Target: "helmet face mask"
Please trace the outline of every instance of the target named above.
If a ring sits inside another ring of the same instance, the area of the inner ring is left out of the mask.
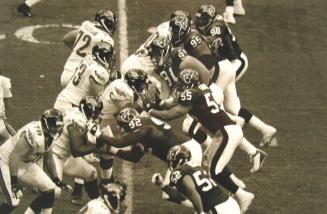
[[[183,41],[183,40],[190,31],[191,29],[191,25],[190,21],[187,17],[183,16],[176,16],[170,20],[169,27],[170,25],[169,29],[171,36],[171,42],[173,45],[177,45]]]
[[[64,124],[63,123],[63,117],[61,113],[58,110],[54,109],[48,109],[50,110],[46,110],[41,116],[40,119],[43,131],[45,136],[48,137],[53,138],[51,139],[50,139],[46,146],[48,148],[51,146],[52,140],[58,138],[61,134],[62,133]]]
[[[117,18],[115,14],[112,10],[100,10],[96,13],[95,17],[95,21],[99,23],[105,30],[107,32],[112,36],[114,33],[116,29],[117,22]]]
[[[113,48],[110,44],[103,41],[102,41],[93,46],[92,53],[93,59],[97,61],[107,69],[112,69],[115,65],[115,53]]]
[[[125,187],[118,182],[114,182],[116,183],[111,183],[104,185],[101,186],[101,195],[111,212],[118,213],[122,209],[121,207],[121,203],[125,200],[126,192],[126,187]]]
[[[99,119],[99,117],[101,113],[103,108],[103,104],[101,100],[95,97],[91,96],[87,96],[81,100],[79,107],[81,111],[86,117],[88,119],[95,120]]]
[[[200,7],[195,15],[195,24],[197,28],[201,31],[203,31],[212,23],[216,16],[216,10],[214,6],[209,4],[205,4]]]
[[[169,41],[168,37],[164,37],[157,35],[159,36],[155,39],[153,41],[151,44],[151,59],[153,63],[157,66],[162,66],[166,60],[166,59],[169,54],[170,47],[169,46]]]
[[[147,86],[148,77],[146,73],[142,70],[138,69],[131,69],[129,70],[128,70],[124,77],[125,80],[129,86],[133,89],[136,94],[141,93]]]

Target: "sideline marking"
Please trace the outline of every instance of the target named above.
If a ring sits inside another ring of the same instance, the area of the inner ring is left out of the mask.
[[[120,60],[120,68],[122,64],[122,63],[128,56],[128,44],[127,27],[127,23],[126,4],[126,0],[117,0],[118,2],[118,14],[119,26],[118,30],[119,34]],[[128,193],[126,196],[126,201],[128,205],[126,210],[125,213],[128,214],[132,214],[133,212],[133,184],[132,175],[133,177],[132,167],[131,163],[127,162],[128,161],[123,161],[122,167],[122,171],[125,182],[129,185],[128,188]]]
[[[24,41],[36,44],[58,44],[58,42],[45,41],[41,41],[37,39],[33,36],[33,32],[38,29],[45,28],[56,28],[60,27],[69,28],[73,28],[75,29],[80,27],[78,25],[66,24],[47,24],[45,25],[35,25],[23,27],[19,29],[15,32],[15,36],[19,39],[23,40]]]

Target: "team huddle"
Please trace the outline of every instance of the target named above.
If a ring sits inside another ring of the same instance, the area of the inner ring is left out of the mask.
[[[262,134],[260,146],[277,146],[276,128],[264,122],[247,109],[243,107],[237,94],[236,83],[241,80],[248,67],[248,60],[222,16],[218,15],[213,5],[205,4],[200,7],[193,18],[187,11],[181,10],[174,11],[168,21],[160,25],[154,33],[117,69],[115,44],[113,37],[118,21],[113,10],[99,10],[95,15],[94,21],[84,21],[79,29],[72,31],[65,35],[64,42],[72,51],[64,66],[61,78],[62,89],[53,106],[44,112],[38,121],[32,121],[21,128],[15,133],[10,131],[0,147],[0,185],[6,199],[0,206],[0,213],[10,213],[17,207],[24,194],[21,183],[34,187],[39,193],[27,209],[25,214],[44,213],[51,213],[56,200],[63,190],[71,192],[73,204],[82,204],[82,186],[91,200],[78,213],[123,213],[126,208],[125,197],[128,193],[127,184],[119,180],[113,175],[114,159],[118,158],[135,163],[147,152],[168,164],[165,176],[155,172],[151,180],[162,192],[163,199],[192,208],[198,213],[209,213],[232,214],[246,213],[254,198],[254,194],[244,189],[247,185],[227,167],[237,147],[249,155],[251,166],[250,173],[259,172],[268,155],[245,138],[242,128],[246,123]],[[185,118],[180,131],[172,128],[168,121],[179,118]],[[74,178],[74,188],[62,181],[65,176]],[[113,129],[117,125],[119,129]]]

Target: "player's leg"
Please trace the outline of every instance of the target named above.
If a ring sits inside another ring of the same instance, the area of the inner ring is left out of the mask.
[[[16,133],[14,129],[9,125],[5,119],[0,119],[0,145],[2,144]]]
[[[11,183],[10,172],[8,163],[5,163],[4,159],[0,156],[0,186],[2,190],[2,192],[6,201],[6,202],[1,203],[0,208],[0,213],[8,213],[12,211],[15,207],[17,207],[20,201],[20,199],[15,197],[14,196],[11,189]]]
[[[236,21],[234,17],[234,0],[225,0],[226,5],[225,9],[224,16],[225,21],[232,24],[236,24]]]
[[[191,154],[191,159],[190,161],[195,164],[201,166],[202,160],[202,149],[198,142],[193,139],[192,139],[182,144],[188,148]]]
[[[43,170],[37,164],[33,163],[21,163],[20,168],[18,174],[18,179],[23,183],[30,186],[37,188],[41,193],[35,198],[27,209],[25,213],[27,214],[38,213],[42,213],[51,214],[53,205],[55,198],[55,196],[60,190]]]
[[[94,199],[99,197],[99,190],[97,180],[97,172],[95,168],[85,160],[82,158],[74,158],[70,157],[67,161],[64,167],[64,174],[71,177],[83,179],[84,182],[84,186],[87,193],[91,199]]]
[[[232,66],[233,64],[234,69],[236,72],[236,82],[240,80],[246,72],[248,67],[248,60],[246,55],[242,52],[239,58],[232,60],[231,59]]]
[[[234,0],[234,14],[242,16],[244,16],[246,13],[242,3],[242,0]]]

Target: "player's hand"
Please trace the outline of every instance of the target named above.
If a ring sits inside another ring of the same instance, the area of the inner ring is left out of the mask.
[[[56,176],[53,180],[53,181],[55,184],[57,186],[62,189],[66,190],[66,191],[71,193],[73,190],[73,189],[70,185],[66,184],[63,182],[57,177]]]
[[[154,175],[153,173],[152,179],[152,183],[159,187],[161,187],[163,184],[163,178],[160,173],[155,173]]]
[[[19,199],[23,196],[22,191],[22,186],[18,183],[18,179],[17,176],[11,176],[11,187],[13,195],[14,198]]]

